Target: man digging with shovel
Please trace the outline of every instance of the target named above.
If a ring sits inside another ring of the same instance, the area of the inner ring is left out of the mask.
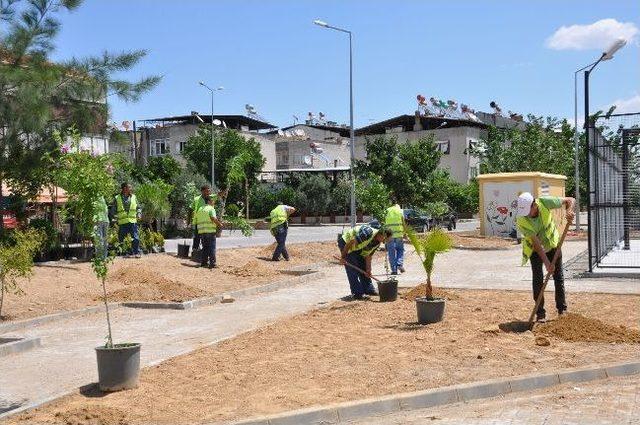
[[[352,298],[356,300],[364,299],[364,295],[370,295],[377,296],[378,294],[372,284],[371,273],[371,264],[372,256],[381,244],[386,242],[391,237],[393,233],[391,229],[387,228],[376,229],[368,225],[361,225],[344,231],[342,235],[338,236],[338,246],[341,252],[340,262],[345,268],[351,290]]]
[[[559,315],[563,314],[567,308],[565,297],[564,280],[562,265],[562,255],[559,251],[555,264],[552,263],[560,240],[557,228],[551,210],[566,207],[567,226],[572,223],[575,215],[574,210],[575,198],[565,197],[544,196],[536,199],[527,191],[518,196],[517,202],[516,221],[517,227],[524,237],[522,244],[523,248],[522,257],[522,265],[531,260],[533,296],[536,301],[543,287],[544,276],[542,267],[543,263],[548,274],[553,274],[555,293],[556,308]],[[543,297],[536,312],[536,321],[545,321],[546,314]]]

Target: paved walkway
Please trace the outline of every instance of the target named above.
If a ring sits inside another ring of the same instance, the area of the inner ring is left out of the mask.
[[[600,424],[623,425],[640,423],[640,375],[579,384],[575,384],[538,391],[517,394],[485,400],[479,400],[466,403],[458,403],[445,407],[417,410],[348,422],[352,425],[421,425],[427,423],[442,425],[456,424],[475,425],[522,424],[541,425]]]
[[[337,266],[326,269],[327,277],[294,287],[266,294],[240,298],[233,304],[221,304],[184,311],[170,310],[145,310],[121,308],[113,312],[114,336],[116,342],[140,341],[143,345],[141,360],[144,367],[258,327],[279,318],[296,314],[337,299],[347,294],[348,288],[343,270]],[[0,409],[9,404],[25,404],[43,400],[96,381],[97,375],[93,347],[103,344],[106,327],[103,314],[98,314],[40,325],[19,333],[22,337],[42,337],[42,347],[27,352],[4,357],[0,363]],[[530,269],[518,267],[520,254],[518,248],[506,251],[467,251],[455,250],[436,259],[434,283],[442,287],[530,290]],[[568,291],[628,293],[640,293],[640,281],[583,279],[567,281]],[[407,261],[408,272],[400,277],[400,284],[407,287],[424,281],[424,273],[415,254],[409,254]],[[583,250],[584,243],[576,242],[567,244],[566,255]],[[383,273],[382,253],[377,253],[375,273]]]

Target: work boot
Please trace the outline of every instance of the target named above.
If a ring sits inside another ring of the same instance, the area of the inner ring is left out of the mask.
[[[209,268],[209,269],[213,269],[218,268],[217,264],[212,264],[214,265],[210,265]]]
[[[536,315],[536,322],[541,323],[545,323],[546,321],[546,316],[544,315]]]
[[[405,273],[406,270],[405,269],[403,266],[399,266],[399,270],[401,273]]]
[[[565,313],[566,310],[562,309],[559,309],[558,311],[558,315],[561,316]]]
[[[374,289],[372,290],[370,290],[364,293],[367,295],[372,296],[379,296],[379,293]]]
[[[394,275],[398,275],[398,272],[397,271],[393,271],[389,274]]]

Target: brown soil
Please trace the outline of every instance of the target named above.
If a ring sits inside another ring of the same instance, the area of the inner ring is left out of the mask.
[[[640,343],[640,331],[628,328],[623,325],[613,326],[596,319],[588,318],[578,314],[571,313],[567,313],[556,320],[539,325],[534,328],[534,333],[538,333],[559,338],[568,341],[606,342],[613,343]]]
[[[129,423],[126,419],[126,414],[123,410],[116,408],[111,408],[95,406],[92,406],[88,408],[79,408],[64,412],[60,412],[56,415],[54,423],[59,423],[67,425],[126,425]]]
[[[116,259],[110,270],[107,289],[111,300],[132,301],[159,301],[182,300],[197,297],[208,296],[259,285],[283,279],[281,272],[293,267],[331,260],[338,252],[336,244],[331,242],[316,242],[304,244],[290,244],[291,261],[272,262],[264,260],[271,257],[271,251],[262,247],[217,250],[218,269],[210,270],[196,267],[196,263],[167,254],[146,255],[139,259]],[[36,265],[33,277],[29,280],[22,280],[20,285],[25,293],[21,295],[5,294],[2,320],[19,320],[96,305],[102,302],[102,288],[91,269],[91,263],[60,262]]]
[[[416,286],[405,293],[401,294],[401,298],[405,300],[413,301],[417,298],[425,296],[426,284],[427,283]],[[432,296],[436,298],[443,298],[447,300],[454,300],[459,298],[459,295],[455,294],[455,293],[438,288],[432,286]]]
[[[426,326],[416,326],[415,302],[400,300],[393,303],[363,302],[337,302],[325,308],[288,318],[221,343],[143,370],[139,388],[100,397],[75,394],[14,419],[8,423],[66,423],[56,417],[83,408],[92,414],[107,407],[125,413],[127,422],[133,424],[190,424],[234,420],[295,409],[494,378],[542,372],[609,362],[638,360],[638,346],[634,344],[579,341],[571,342],[549,335],[549,346],[536,345],[534,333],[508,333],[496,331],[499,324],[528,316],[532,303],[529,292],[466,290],[447,290],[458,297],[447,302],[444,322]],[[636,326],[640,319],[640,296],[590,294],[570,294],[569,305],[574,312],[584,315],[597,310],[610,326]]]
[[[181,302],[187,300],[205,296],[206,292],[202,290],[177,282],[170,280],[155,272],[143,266],[138,266],[128,265],[118,270],[110,276],[109,282],[117,282],[125,286],[123,288],[113,291],[108,294],[109,301],[137,301],[141,300],[148,301]]]
[[[453,245],[457,248],[480,249],[503,249],[512,247],[517,245],[517,240],[486,236],[482,236],[479,231],[470,231],[468,232],[453,232],[449,233],[453,240]]]

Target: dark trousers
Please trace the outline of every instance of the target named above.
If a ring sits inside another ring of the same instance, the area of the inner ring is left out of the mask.
[[[131,254],[136,255],[140,253],[139,246],[139,236],[138,227],[136,223],[126,223],[118,226],[118,230],[119,242],[122,243],[127,235],[130,235],[132,239],[131,249],[128,250],[127,254]]]
[[[210,268],[216,265],[216,233],[205,233],[199,235],[203,246],[201,260],[201,265],[204,266],[209,265]]]
[[[562,267],[562,254],[561,251],[555,265],[555,270],[553,276],[555,288],[555,295],[556,309],[559,311],[564,311],[567,309],[565,295],[563,270]],[[530,258],[532,273],[533,299],[536,300],[541,291],[545,275],[544,264],[542,260],[535,251]],[[544,318],[546,314],[544,307],[544,297],[537,311],[538,318]],[[557,249],[553,249],[545,253],[551,262]]]
[[[273,229],[273,234],[276,240],[277,244],[272,257],[272,261],[278,261],[281,255],[285,260],[289,260],[289,255],[285,245],[288,232],[288,228],[284,225],[280,225]]]
[[[196,250],[199,249],[201,241],[201,237],[198,231],[197,225],[194,225],[193,228],[194,235],[193,237],[192,250]]]
[[[365,294],[371,294],[375,293],[375,289],[370,278],[362,273],[346,265],[345,264],[345,269],[349,283],[352,296],[353,295],[359,297]],[[347,254],[346,261],[362,270],[366,270],[366,263],[365,258],[361,256],[359,251],[355,251]],[[340,235],[338,238],[338,246],[341,251],[346,244]]]

